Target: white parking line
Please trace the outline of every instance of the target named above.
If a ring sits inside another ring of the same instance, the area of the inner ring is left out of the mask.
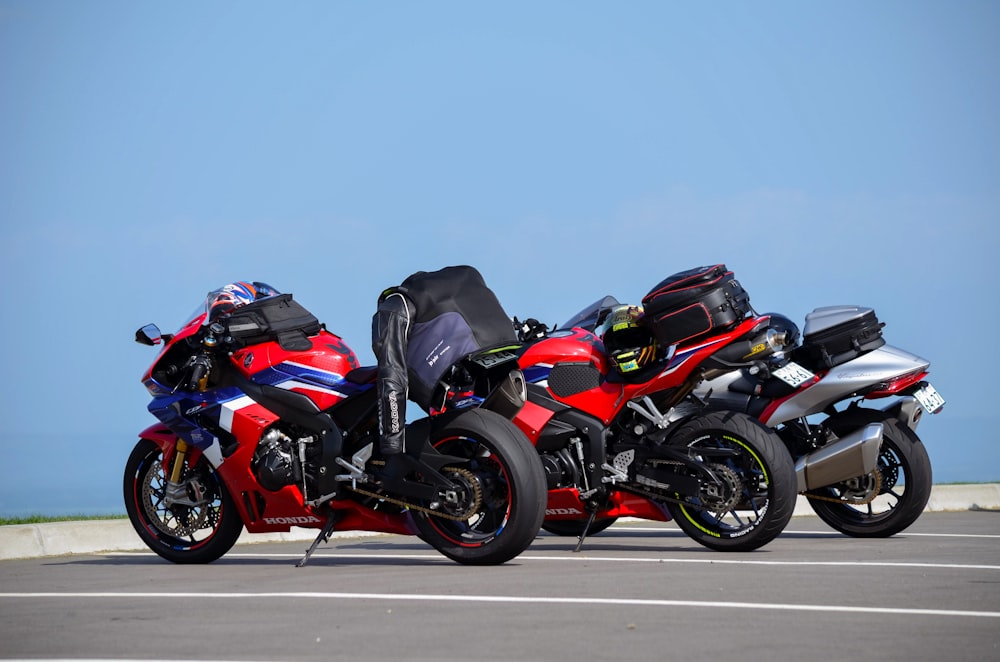
[[[1000,539],[1000,534],[960,534],[938,533],[920,533],[904,531],[893,537],[940,537]],[[682,533],[679,529],[647,527],[617,526],[607,530],[622,533],[631,532],[663,532]],[[794,530],[785,529],[781,534],[812,535],[849,537],[845,534],[835,531]],[[551,536],[555,537],[565,537],[563,536]]]
[[[110,592],[52,592],[48,593],[0,593],[0,599],[80,598],[90,600],[99,598],[152,599],[234,599],[238,600],[285,599],[354,600],[484,603],[549,604],[592,606],[601,605],[653,607],[675,607],[717,609],[765,610],[943,617],[1000,618],[1000,611],[979,611],[826,605],[676,600],[642,599],[470,595],[319,592],[230,592],[214,593],[192,592],[124,592],[120,593]]]

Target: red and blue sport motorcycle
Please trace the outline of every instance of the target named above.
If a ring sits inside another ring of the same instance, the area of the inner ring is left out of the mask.
[[[305,565],[313,551],[336,530],[362,530],[417,535],[447,557],[463,564],[499,564],[514,558],[530,545],[540,528],[545,502],[545,479],[534,448],[507,417],[524,401],[516,359],[492,352],[463,358],[460,371],[468,383],[455,392],[475,393],[407,426],[408,451],[402,455],[379,455],[375,367],[360,367],[353,351],[288,294],[272,295],[216,316],[219,291],[175,334],[164,336],[154,324],[137,330],[136,341],[163,348],[142,379],[153,398],[148,407],[159,421],[140,433],[124,473],[124,497],[128,517],[141,539],[158,555],[175,563],[207,563],[223,556],[243,532],[285,532],[293,526],[320,530],[299,565]]]

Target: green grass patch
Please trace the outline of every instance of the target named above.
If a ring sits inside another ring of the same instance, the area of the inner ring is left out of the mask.
[[[70,515],[53,516],[41,515],[31,515],[20,517],[0,517],[0,525],[34,524],[67,521],[96,520],[119,519],[127,519],[127,515],[123,514],[89,515]]]

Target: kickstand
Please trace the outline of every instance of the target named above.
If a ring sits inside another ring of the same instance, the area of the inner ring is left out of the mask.
[[[308,562],[311,556],[321,542],[328,542],[334,528],[337,519],[332,511],[327,517],[325,524],[316,538],[307,550],[304,557],[296,564],[296,567],[304,567]]]
[[[593,511],[591,511],[585,527],[584,528],[579,537],[578,543],[573,552],[580,552],[585,538],[587,534],[595,519],[596,514],[596,510]]]

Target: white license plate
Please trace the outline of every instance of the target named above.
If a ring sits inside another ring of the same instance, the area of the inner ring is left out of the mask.
[[[790,362],[777,370],[772,371],[772,375],[778,378],[787,384],[793,387],[797,387],[806,382],[812,380],[815,376],[813,373],[794,362]]]
[[[914,393],[914,396],[923,408],[928,413],[934,414],[941,410],[945,403],[944,398],[929,384],[927,384]]]

